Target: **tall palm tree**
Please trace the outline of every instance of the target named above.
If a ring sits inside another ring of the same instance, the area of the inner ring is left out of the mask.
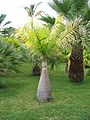
[[[33,30],[34,24],[34,17],[37,16],[36,10],[39,4],[40,5],[42,3],[40,2],[37,4],[31,4],[28,8],[27,6],[23,8],[27,11],[29,18],[30,26]],[[41,71],[41,70],[37,62],[37,60],[34,66],[33,65],[32,74],[35,75],[40,75]]]
[[[81,25],[84,26],[86,26],[87,25],[89,20],[90,20],[90,9],[87,4],[88,1],[86,0],[65,0],[61,1],[57,0],[53,0],[53,2],[48,4],[50,5],[50,7],[55,10],[58,14],[63,14],[65,17],[67,21],[67,22],[73,20],[78,19],[82,19]],[[83,34],[84,33],[80,33],[79,36],[78,35],[77,33],[78,39],[80,42],[78,44],[74,43],[76,44],[72,46],[72,50],[70,58],[69,76],[68,74],[68,76],[71,81],[76,82],[80,82],[84,79],[84,75],[83,60],[83,48],[81,36],[84,35]],[[79,28],[78,31],[80,30]]]
[[[28,8],[27,6],[25,7],[24,8],[28,14],[28,15],[30,19],[30,24],[33,29],[34,23],[34,18],[37,14],[36,15],[36,10],[39,4],[40,5],[42,3],[40,2],[37,4],[31,4]]]

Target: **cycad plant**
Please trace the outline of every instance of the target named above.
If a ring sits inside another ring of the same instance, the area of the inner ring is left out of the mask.
[[[4,76],[7,72],[14,72],[14,74],[17,70],[17,68],[25,59],[24,55],[25,56],[24,54],[26,54],[22,52],[25,51],[23,49],[20,45],[18,46],[14,45],[16,44],[11,43],[4,39],[8,39],[6,38],[4,38],[4,37],[0,39],[0,76]],[[7,38],[10,40],[11,39],[13,38]]]
[[[90,19],[90,7],[89,9],[87,2],[89,1],[85,0],[63,0],[61,1],[57,0],[53,0],[53,2],[48,4],[50,5],[50,7],[56,11],[59,15],[64,15],[66,23],[70,21],[73,21],[77,19],[80,25],[78,26],[80,26],[77,31],[76,40],[78,37],[78,44],[76,41],[76,43],[72,45],[72,50],[70,58],[70,59],[69,75],[68,76],[71,81],[75,82],[79,82],[83,81],[84,77],[83,59],[83,46],[86,42],[84,39],[84,43],[83,45],[83,41],[82,37],[84,36],[86,30],[87,32],[90,30],[85,27],[87,26],[88,26]],[[83,33],[84,27],[85,29],[85,30]]]

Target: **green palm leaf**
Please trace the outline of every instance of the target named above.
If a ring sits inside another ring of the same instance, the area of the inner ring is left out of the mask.
[[[11,23],[11,21],[7,21],[3,26],[7,25]]]
[[[55,22],[55,18],[53,17],[51,17],[48,15],[44,16],[41,16],[40,20],[41,20],[47,23],[48,26],[52,27],[53,26]]]
[[[86,4],[87,5],[88,0],[73,0],[73,4],[72,7],[73,13],[77,13],[76,14],[80,12],[81,12],[82,9],[85,8]]]
[[[68,14],[70,14],[70,12],[72,5],[72,0],[63,0],[63,2],[57,0],[53,0],[53,2],[48,4],[51,5],[49,6],[57,12],[57,13],[61,13],[65,15],[66,16]]]
[[[81,42],[79,30],[79,26],[81,21],[77,20],[70,22],[66,25],[66,26],[65,30],[62,32],[60,32],[62,33],[57,36],[59,38],[58,43],[58,45],[62,48],[68,48],[68,47],[72,48],[72,46],[80,42]]]
[[[0,24],[3,22],[6,17],[6,15],[5,14],[1,14],[0,19]]]

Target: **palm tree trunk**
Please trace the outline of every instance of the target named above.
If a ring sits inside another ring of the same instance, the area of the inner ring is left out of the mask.
[[[34,25],[33,23],[34,21],[33,20],[33,16],[30,16],[29,19],[31,27],[32,29]]]
[[[83,81],[84,77],[84,73],[83,62],[83,49],[81,45],[81,43],[79,43],[79,44],[73,47],[72,50],[70,58],[70,63],[69,72],[69,76],[68,74],[69,79],[73,82],[79,82]]]
[[[42,70],[40,78],[38,87],[37,92],[37,100],[40,102],[48,102],[51,98],[51,89],[49,80],[48,71],[47,64],[47,60],[44,58],[42,61]]]
[[[5,72],[5,69],[4,68],[0,68],[0,76],[4,76]]]
[[[41,70],[40,66],[38,66],[37,62],[33,67],[32,71],[32,75],[35,76],[40,76],[41,72]]]

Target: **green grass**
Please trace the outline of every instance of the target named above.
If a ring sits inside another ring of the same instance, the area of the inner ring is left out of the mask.
[[[0,77],[0,81],[2,81],[4,85],[4,87],[0,88],[0,120],[90,120],[90,77],[86,76],[85,75],[85,80],[80,84],[71,83],[68,79],[64,72],[64,66],[65,65],[61,64],[61,67],[53,71],[50,71],[50,78],[52,90],[52,95],[53,99],[51,102],[47,103],[38,103],[36,99],[36,93],[39,77],[35,77],[31,76],[31,67],[27,64],[22,65],[22,67],[18,68],[22,71],[16,75],[9,77]]]

